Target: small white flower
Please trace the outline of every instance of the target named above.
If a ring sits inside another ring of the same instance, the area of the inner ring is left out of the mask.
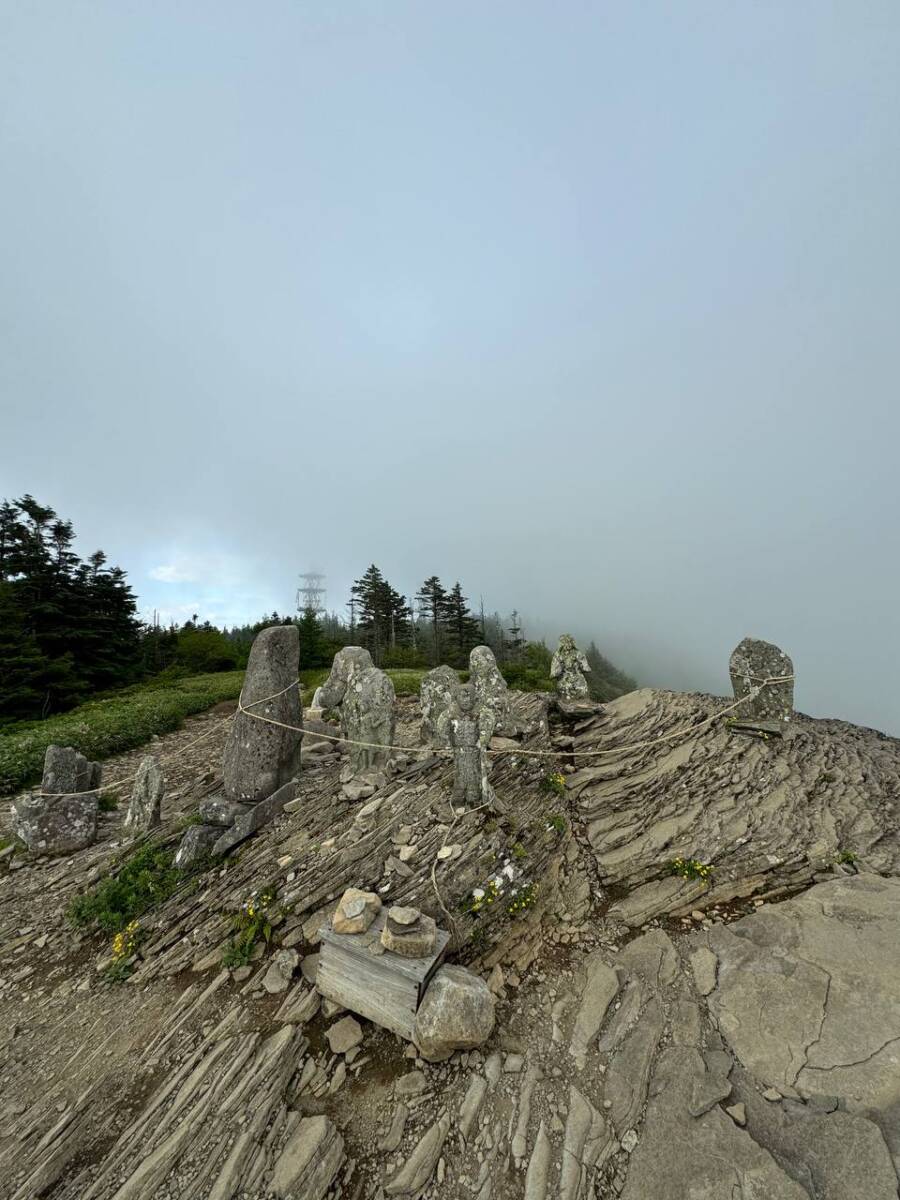
[[[480,888],[475,888],[472,893],[475,900],[479,900],[485,897],[485,890]]]

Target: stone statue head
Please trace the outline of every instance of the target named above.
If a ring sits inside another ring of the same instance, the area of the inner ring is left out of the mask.
[[[493,652],[488,646],[478,646],[473,649],[470,654],[470,671],[478,673],[484,673],[490,671],[497,671],[498,669],[495,657]]]
[[[568,651],[574,651],[576,648],[576,643],[572,635],[565,633],[560,636],[559,640],[558,649],[563,652]]]
[[[462,714],[467,715],[471,713],[473,709],[475,699],[474,690],[471,685],[466,684],[460,686],[457,693],[456,700],[459,710]]]

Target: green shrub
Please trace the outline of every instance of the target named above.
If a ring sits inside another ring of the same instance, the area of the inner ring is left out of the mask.
[[[118,797],[112,793],[101,793],[98,799],[98,807],[99,811],[109,813],[117,810],[119,806]]]
[[[171,679],[133,686],[103,698],[88,702],[66,713],[40,721],[14,723],[0,730],[0,794],[12,792],[40,778],[46,748],[53,743],[73,747],[91,759],[100,759],[142,745],[155,734],[163,734],[179,727],[186,717],[238,696],[243,679],[242,671]]]
[[[67,913],[69,919],[75,926],[95,928],[111,934],[122,932],[148,910],[166,900],[177,888],[183,877],[173,865],[174,851],[150,843],[140,848],[123,862],[114,873],[105,879],[92,890],[74,898]]]

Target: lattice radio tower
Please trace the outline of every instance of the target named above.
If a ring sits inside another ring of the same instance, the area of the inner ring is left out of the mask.
[[[325,602],[326,591],[324,574],[316,571],[310,571],[300,574],[301,585],[297,591],[297,611],[304,612],[311,609],[317,615],[325,612]]]

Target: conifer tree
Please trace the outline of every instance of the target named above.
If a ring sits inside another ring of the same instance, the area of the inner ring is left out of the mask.
[[[433,667],[441,662],[442,639],[447,615],[447,593],[437,576],[433,575],[424,581],[416,596],[420,610],[429,628],[430,637],[429,660]]]
[[[460,583],[457,581],[445,598],[445,616],[449,641],[452,647],[453,657],[456,661],[453,665],[463,666],[469,652],[479,641],[480,630],[479,623],[470,613],[467,600],[462,591]]]

